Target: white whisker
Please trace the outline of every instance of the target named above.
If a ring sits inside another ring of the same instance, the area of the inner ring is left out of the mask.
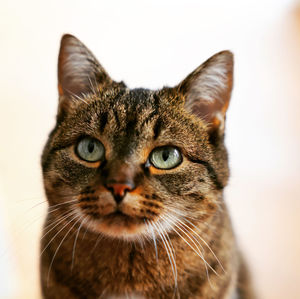
[[[30,211],[36,207],[41,205],[42,204],[46,203],[49,201],[47,200],[40,202],[36,204],[24,211],[24,215],[25,215]]]
[[[176,224],[174,220],[173,221],[171,220],[173,225],[174,225],[185,235],[186,235],[196,248],[199,251],[195,251],[195,248],[194,248],[184,239],[186,243],[190,246],[190,248],[194,250],[197,254],[203,261],[206,267],[208,266],[215,274],[219,276],[219,274],[212,268],[210,264],[206,261],[202,252],[198,246],[199,245],[203,251],[203,248],[199,241],[195,239],[196,238],[192,235],[191,237],[186,230],[187,229],[183,230],[182,226],[180,227]],[[171,217],[169,214],[168,217]],[[177,221],[180,221],[178,218]],[[195,240],[197,243],[196,245]]]
[[[73,246],[72,255],[72,260],[71,269],[71,273],[73,270],[74,263],[75,257],[75,253],[76,245],[79,233],[82,226],[84,222],[82,221],[77,231],[77,234],[76,234]],[[81,219],[84,218],[83,216]]]
[[[211,252],[217,261],[224,272],[225,274],[226,272],[222,264],[214,252],[205,240],[198,234],[194,230],[190,228],[194,233],[195,235],[196,233],[196,236],[200,238],[200,239],[207,247]],[[184,220],[187,222],[195,228],[197,229],[197,227],[192,223],[186,219]],[[182,222],[183,224],[184,225],[188,227],[187,225]]]
[[[57,232],[47,244],[41,252],[40,256],[42,256],[42,255],[51,243],[60,232],[66,227],[75,219],[79,216],[75,215],[75,217],[74,217],[66,224]],[[45,235],[42,237],[43,238]],[[68,216],[70,216],[69,214]]]
[[[174,278],[174,292],[175,294],[178,287],[177,280],[177,268],[175,259],[170,245],[166,237],[165,232],[163,229],[163,228],[157,221],[156,223],[152,221],[151,224],[152,222],[153,227],[155,227],[160,236],[167,253],[171,266]]]
[[[90,86],[94,94],[96,94],[96,91],[94,86],[91,80],[90,76],[88,76],[88,81],[89,79]]]
[[[91,253],[95,252],[94,251],[97,247],[99,243],[103,237],[104,236],[100,233],[99,233],[94,246],[92,250],[89,252]]]
[[[173,226],[174,225],[191,240],[194,245],[195,245],[196,249],[180,234],[177,230],[173,227],[174,232],[193,250],[201,259],[204,263],[206,273],[208,281],[211,287],[212,287],[211,281],[209,275],[208,269],[207,266],[209,266],[212,271],[217,275],[219,274],[210,266],[210,265],[205,259],[200,249],[199,248],[187,233],[180,228],[180,227],[176,225],[176,223],[172,221]]]
[[[89,221],[87,226],[86,227],[85,231],[82,237],[82,241],[84,239],[87,233],[87,231],[88,231],[91,224],[91,222]]]
[[[51,227],[52,225],[53,227],[44,234],[40,239],[41,240],[48,234],[56,227],[61,224],[64,220],[73,215],[76,214],[76,211],[68,211],[67,213],[63,214],[64,215],[60,217],[53,222],[51,223],[46,227],[43,229],[45,230]]]
[[[63,242],[66,238],[67,236],[73,228],[83,217],[80,218],[76,221],[75,222],[68,231],[63,238],[59,244],[52,258],[49,268],[47,278],[47,287],[49,283],[49,279],[51,270],[55,257]],[[72,221],[68,222],[71,223],[71,222]]]
[[[86,104],[88,104],[85,100],[74,93],[67,89],[65,90],[73,96],[71,97],[73,97],[85,103]]]
[[[56,208],[56,207],[71,203],[79,201],[77,199],[73,199],[62,203],[61,203],[49,206],[49,209]]]
[[[204,243],[213,255],[217,261],[224,273],[226,273],[226,272],[222,264],[219,259],[211,248],[205,240],[201,237],[199,233],[198,233],[177,217],[176,216],[176,220],[186,227],[188,229],[192,231],[195,235],[197,237]],[[180,214],[181,217],[188,223],[196,229],[198,229],[197,226],[196,226],[185,217],[176,210],[174,209],[170,209],[169,207],[169,210],[175,213]],[[210,228],[208,224],[207,223],[203,223],[209,228]],[[203,248],[202,245],[201,246],[199,242],[197,242],[201,247],[202,248]]]
[[[156,238],[154,232],[154,230],[152,226],[147,219],[147,228],[149,232],[150,230],[150,234],[151,234],[154,245],[155,251],[156,259],[157,265],[158,263],[158,251],[157,247]]]

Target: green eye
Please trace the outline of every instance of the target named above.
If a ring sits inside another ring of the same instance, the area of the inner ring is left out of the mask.
[[[150,155],[150,161],[154,167],[158,168],[159,169],[170,169],[174,168],[180,164],[181,164],[182,160],[182,156],[180,152],[177,148],[168,146],[164,147],[161,147],[154,149]]]
[[[81,139],[78,144],[76,150],[77,155],[82,159],[89,162],[95,162],[101,160],[104,156],[105,151],[104,147],[102,143],[96,139],[90,137],[86,137],[82,139]]]

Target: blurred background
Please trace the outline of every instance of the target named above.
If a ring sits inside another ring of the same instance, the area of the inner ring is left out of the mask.
[[[165,85],[175,85],[205,60],[218,51],[229,49],[235,53],[235,86],[227,118],[227,131],[226,142],[230,155],[231,179],[226,191],[226,200],[230,210],[239,243],[251,267],[254,283],[260,298],[272,299],[287,298],[300,298],[300,155],[300,2],[291,0],[199,1],[186,0],[118,1],[76,1],[0,0],[0,178],[0,298],[39,298],[38,251],[39,238],[47,204],[43,192],[40,165],[40,155],[48,134],[54,124],[57,105],[56,70],[60,38],[63,33],[72,33],[88,45],[114,80],[123,80],[131,87],[159,88]]]

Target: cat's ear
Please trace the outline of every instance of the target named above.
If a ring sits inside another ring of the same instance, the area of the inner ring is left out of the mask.
[[[224,51],[216,54],[201,65],[177,86],[177,90],[185,97],[185,107],[188,111],[204,120],[208,125],[209,132],[218,132],[218,135],[223,134],[225,121],[225,114],[229,104],[233,82],[233,54],[229,51]]]
[[[91,92],[94,88],[100,84],[111,84],[113,81],[106,72],[89,49],[80,41],[72,35],[67,34],[62,37],[61,42],[58,63],[58,88],[60,96],[69,97],[81,97],[85,93]]]

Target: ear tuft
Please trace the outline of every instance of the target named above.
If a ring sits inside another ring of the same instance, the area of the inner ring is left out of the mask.
[[[59,55],[58,66],[58,86],[59,94],[67,97],[70,96],[81,96],[82,93],[87,93],[93,91],[93,85],[112,83],[112,81],[104,69],[97,60],[89,49],[80,41],[75,37],[69,34],[67,34],[62,37]]]
[[[222,51],[213,56],[201,65],[177,86],[179,92],[185,96],[185,108],[191,113],[199,117],[208,123],[210,131],[214,131],[217,129],[222,133],[224,130],[225,114],[229,104],[233,82],[233,54],[229,51]]]

